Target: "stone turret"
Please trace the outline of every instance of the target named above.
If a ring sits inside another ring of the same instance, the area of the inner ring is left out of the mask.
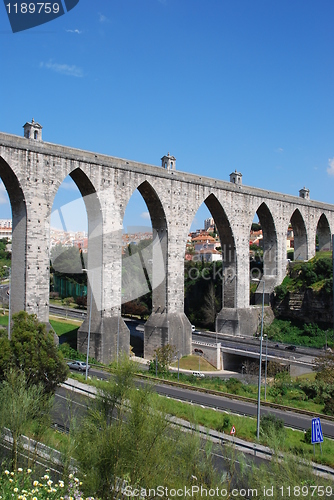
[[[167,157],[166,155],[161,158],[162,163],[162,167],[163,167],[169,171],[175,171],[176,169],[176,158],[168,153]]]
[[[39,123],[35,122],[33,117],[32,122],[26,122],[24,126],[23,125],[24,131],[24,137],[28,139],[33,139],[38,141],[42,141],[42,127]]]
[[[301,198],[309,200],[310,198],[310,190],[304,186],[300,191],[299,189],[299,197],[301,197]]]
[[[242,183],[242,174],[238,172],[236,170],[230,174],[230,182],[236,184],[241,185]]]

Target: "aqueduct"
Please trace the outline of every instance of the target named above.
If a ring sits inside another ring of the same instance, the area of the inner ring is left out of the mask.
[[[117,341],[119,350],[129,350],[130,334],[120,315],[122,296],[122,226],[125,209],[133,192],[138,188],[146,203],[151,217],[154,239],[158,244],[153,246],[153,276],[152,313],[145,326],[144,341],[144,355],[149,358],[156,347],[170,342],[183,355],[191,353],[191,325],[184,313],[184,258],[187,239],[192,221],[200,205],[205,202],[215,221],[222,245],[224,273],[223,307],[216,320],[217,331],[252,335],[256,329],[257,315],[249,304],[250,271],[249,266],[249,234],[254,215],[258,215],[264,233],[264,279],[267,294],[284,278],[286,270],[286,238],[288,225],[292,224],[295,240],[295,257],[305,261],[315,255],[315,242],[317,234],[320,249],[331,249],[331,236],[334,226],[334,206],[310,200],[308,189],[301,189],[297,197],[242,185],[238,172],[231,174],[229,182],[181,172],[175,169],[175,159],[170,155],[163,157],[162,167],[154,166],[48,143],[41,140],[41,126],[33,121],[25,125],[25,138],[0,132],[0,175],[7,190],[11,204],[13,221],[12,250],[12,312],[23,310],[37,314],[39,321],[49,322],[50,219],[53,201],[59,187],[68,174],[74,180],[84,198],[87,210],[89,247],[87,268],[92,289],[92,313],[90,355],[108,364],[115,355]],[[86,348],[88,322],[84,322],[79,332],[78,346],[83,352]]]

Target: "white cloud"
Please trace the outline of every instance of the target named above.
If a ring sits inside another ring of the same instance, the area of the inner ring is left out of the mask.
[[[71,190],[76,191],[78,190],[77,186],[73,180],[71,179],[72,180],[63,181],[62,185],[61,183],[61,188],[67,190]]]
[[[73,30],[69,29],[68,30],[64,30],[69,33],[81,34],[83,32],[77,29]]]
[[[109,21],[109,20],[106,16],[99,12],[98,14],[99,18],[99,22],[102,23],[108,23]]]
[[[51,61],[47,63],[41,62],[39,67],[49,69],[58,73],[63,74],[69,76],[79,77],[83,77],[83,73],[82,69],[74,65],[71,65],[54,63]]]
[[[150,220],[150,216],[149,212],[142,212],[140,216],[141,218],[145,219]]]
[[[279,147],[280,148],[276,148],[275,151],[275,152],[280,153],[282,153],[284,151],[283,148]]]
[[[333,158],[329,158],[328,161],[328,165],[329,165],[327,169],[327,171],[328,175],[333,176],[334,176],[334,156]]]

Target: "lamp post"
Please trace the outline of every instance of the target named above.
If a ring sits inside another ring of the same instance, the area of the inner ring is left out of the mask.
[[[9,269],[9,286],[8,291],[9,301],[9,305],[8,324],[8,339],[11,340],[11,267],[5,266],[2,267]]]
[[[88,331],[87,348],[86,363],[85,380],[87,380],[88,376],[88,364],[89,352],[90,344],[91,324],[91,317],[92,307],[93,287],[93,273],[92,276],[92,280],[90,284],[91,292],[90,296],[89,313],[89,320]],[[87,273],[87,285],[88,283],[88,269],[83,268],[83,271]]]
[[[117,331],[117,364],[118,366],[119,352],[119,341],[120,325],[120,310],[118,307],[118,314]]]
[[[199,373],[200,371],[200,357],[203,353],[203,351],[201,349],[195,348],[194,351],[197,355],[198,353],[199,359]]]
[[[265,403],[266,401],[266,393],[267,377],[267,353],[268,337],[266,333],[264,336],[265,338],[266,336],[266,347],[265,364]]]
[[[264,279],[260,280],[254,278],[252,281],[260,283],[261,280],[263,284],[262,303],[262,312],[261,323],[260,344],[260,350],[259,369],[258,390],[257,414],[257,438],[259,441],[260,419],[260,411],[261,389],[261,378],[262,356],[262,346],[263,334],[264,312],[264,301],[265,283]]]

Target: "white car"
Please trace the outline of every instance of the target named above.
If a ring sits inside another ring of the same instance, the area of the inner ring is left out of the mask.
[[[193,371],[192,374],[193,376],[203,378],[206,376],[201,372],[197,371]]]
[[[67,363],[68,367],[73,370],[76,370],[85,372],[86,370],[86,362],[80,361],[72,361]],[[90,365],[88,365],[88,370],[90,369]]]
[[[194,325],[191,325],[192,332],[195,332],[196,329]]]

